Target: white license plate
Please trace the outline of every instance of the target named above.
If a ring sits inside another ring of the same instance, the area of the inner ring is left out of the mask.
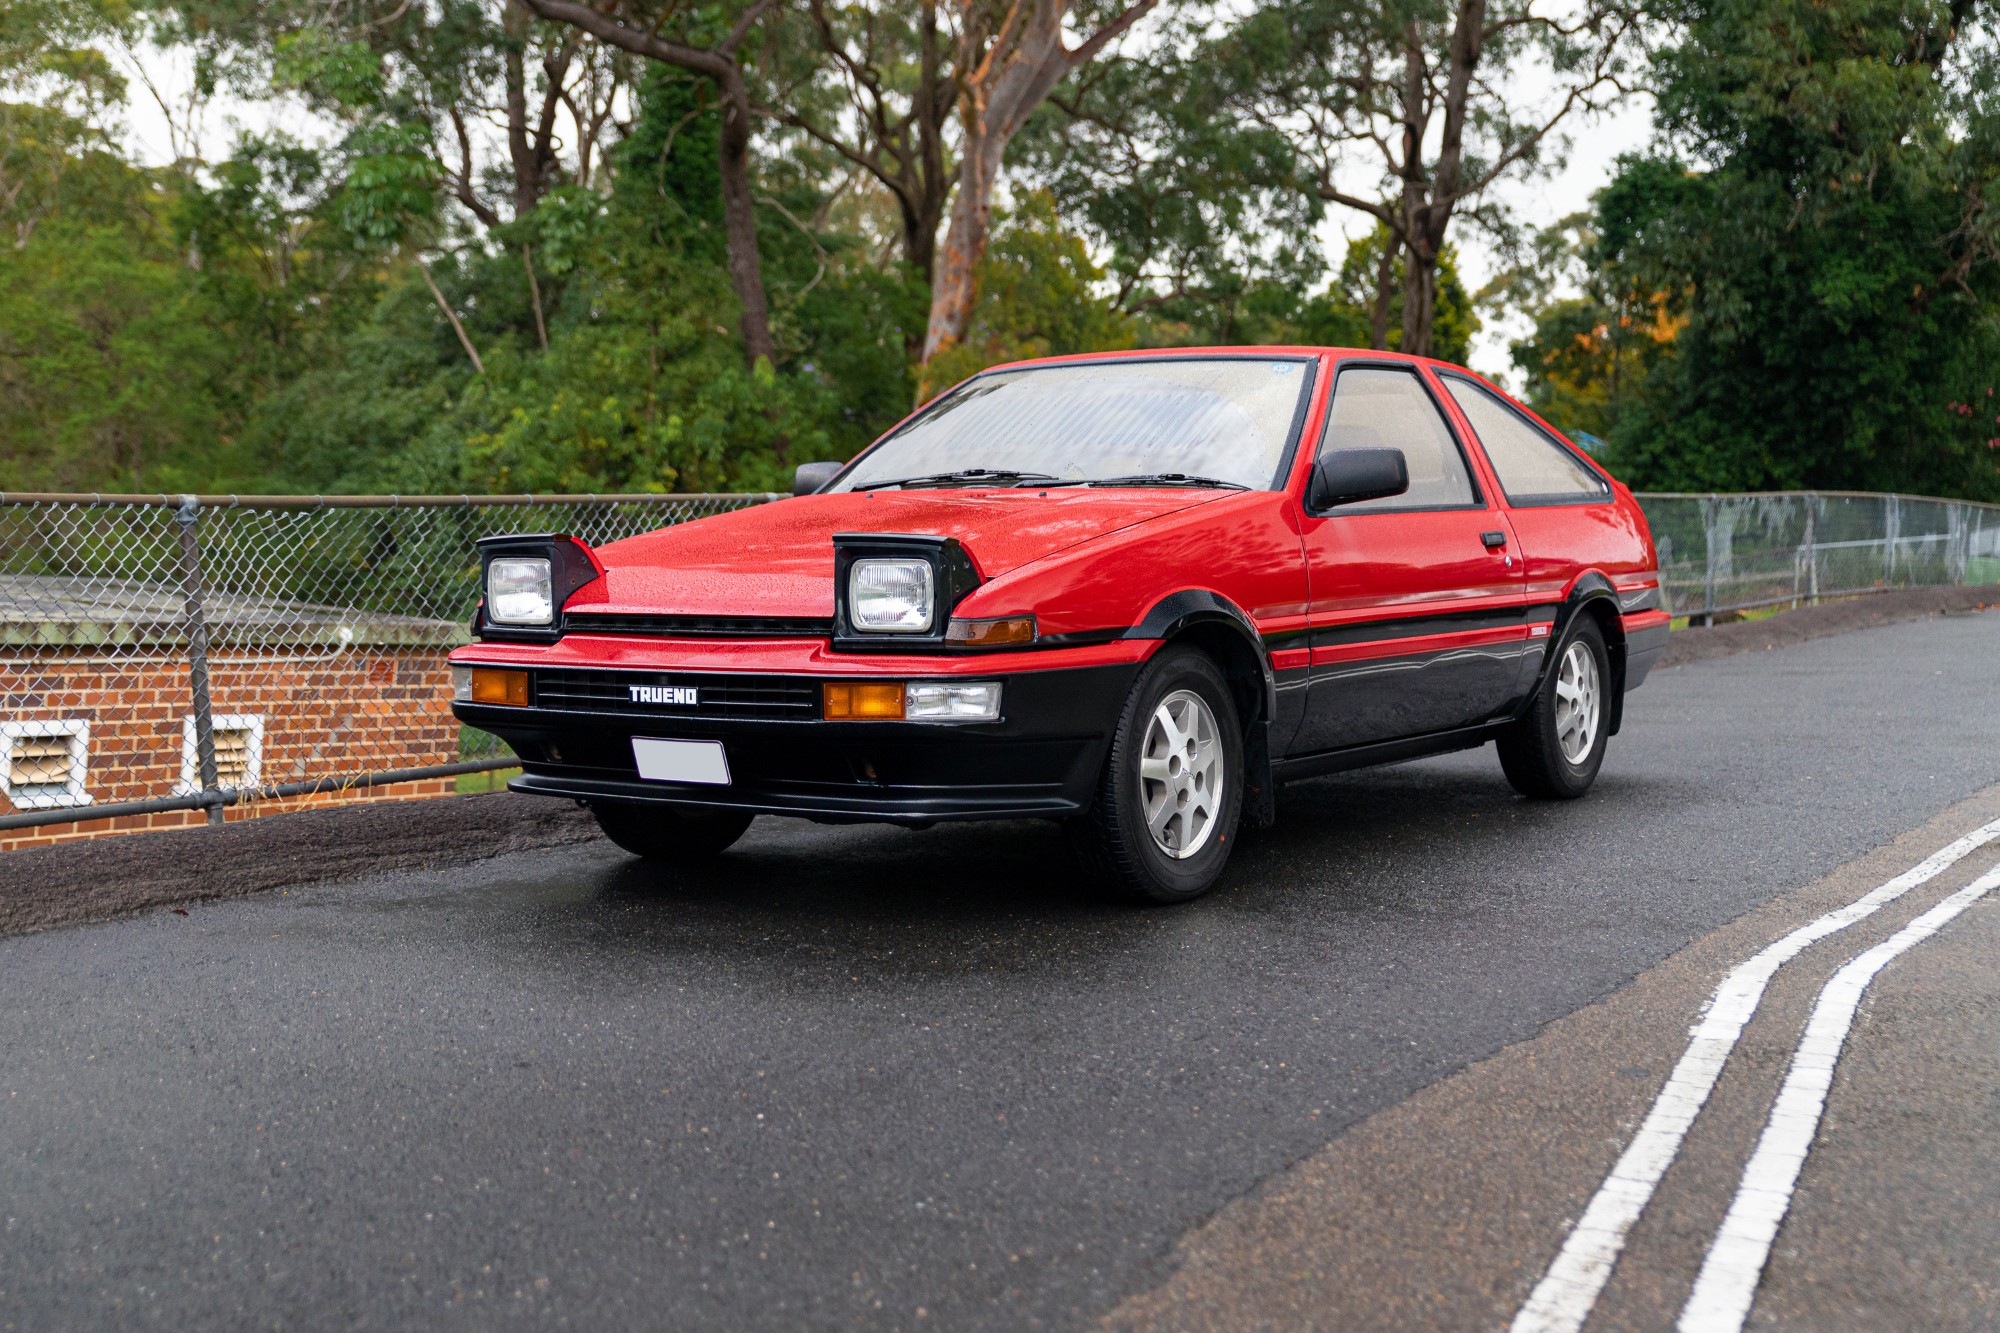
[[[649,738],[633,738],[632,743],[639,776],[644,780],[719,785],[729,785],[730,776],[723,745],[719,742],[668,740]]]

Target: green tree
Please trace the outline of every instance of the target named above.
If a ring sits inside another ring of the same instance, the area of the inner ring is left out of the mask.
[[[1635,484],[1661,488],[1839,487],[2000,496],[1993,456],[1959,410],[1988,388],[2000,349],[1994,302],[2000,294],[1996,174],[1992,13],[1972,0],[1698,0],[1683,15],[1685,38],[1661,58],[1660,124],[1675,152],[1626,162],[1597,201],[1598,260],[1633,290],[1660,294],[1665,317],[1686,323],[1614,423],[1612,462]]]

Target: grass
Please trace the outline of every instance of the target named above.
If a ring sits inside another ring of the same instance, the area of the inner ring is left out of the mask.
[[[520,774],[522,770],[517,767],[457,775],[455,791],[459,794],[468,794],[504,790],[508,780]]]

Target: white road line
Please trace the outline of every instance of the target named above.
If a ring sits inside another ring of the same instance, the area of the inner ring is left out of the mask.
[[[1860,921],[2000,836],[2000,819],[1962,837],[1858,899],[1787,934],[1732,971],[1716,989],[1691,1040],[1630,1145],[1615,1164],[1542,1279],[1511,1323],[1511,1333],[1576,1333],[1584,1323],[1611,1274],[1631,1228],[1641,1214],[1707,1098],[1774,973],[1810,945]]]
[[[1863,995],[1875,976],[1892,960],[1934,934],[1981,897],[2000,886],[2000,869],[1996,869],[1922,913],[1896,934],[1846,963],[1826,985],[1817,1001],[1758,1145],[1744,1170],[1733,1202],[1711,1245],[1694,1288],[1677,1324],[1681,1333],[1737,1333],[1747,1320],[1761,1276],[1819,1125],[1835,1069]]]

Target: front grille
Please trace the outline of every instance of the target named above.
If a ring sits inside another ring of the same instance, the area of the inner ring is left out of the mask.
[[[534,699],[542,708],[636,716],[674,716],[775,719],[811,719],[819,717],[821,693],[818,681],[796,677],[665,672],[544,669],[534,672]],[[634,686],[669,691],[695,689],[695,704],[634,699]]]
[[[680,638],[829,638],[834,630],[830,619],[803,617],[703,616],[575,612],[565,614],[565,629],[579,634],[634,635]]]

